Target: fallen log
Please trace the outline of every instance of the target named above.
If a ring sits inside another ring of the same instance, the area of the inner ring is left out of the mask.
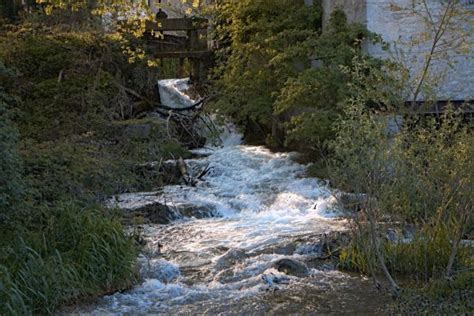
[[[161,109],[176,112],[183,112],[187,111],[200,110],[202,107],[205,101],[205,98],[204,98],[191,105],[187,107],[181,108],[175,108],[164,105],[160,103],[154,102],[153,105],[158,108]]]

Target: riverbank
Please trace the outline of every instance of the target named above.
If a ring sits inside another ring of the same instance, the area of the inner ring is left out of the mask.
[[[120,215],[103,206],[109,195],[142,190],[155,190],[168,180],[161,173],[143,174],[139,164],[159,159],[165,160],[178,155],[185,157],[190,154],[178,139],[170,139],[166,121],[139,116],[147,110],[147,104],[131,92],[152,99],[157,79],[166,74],[148,66],[145,60],[131,64],[123,52],[121,43],[88,24],[77,26],[54,22],[57,17],[33,17],[29,20],[16,25],[0,22],[0,170],[0,302],[0,314],[50,314],[63,304],[71,304],[83,299],[130,288],[137,280],[135,265],[138,248],[135,238],[124,233]]]
[[[282,313],[301,311],[310,312],[334,312],[375,313],[380,310],[388,299],[379,294],[368,279],[338,271],[330,255],[339,248],[338,243],[348,228],[347,222],[339,212],[332,190],[318,179],[306,177],[306,167],[294,162],[292,153],[271,153],[267,148],[234,144],[213,149],[211,155],[197,159],[185,160],[189,167],[207,166],[212,170],[195,185],[166,185],[159,194],[141,194],[118,197],[119,205],[127,208],[166,202],[176,210],[191,207],[212,210],[213,217],[203,218],[184,216],[166,225],[140,225],[140,230],[146,245],[140,257],[142,283],[130,291],[119,293],[103,298],[95,306],[79,310],[93,314],[110,313],[135,313],[210,314],[221,312],[229,314],[269,312]]]

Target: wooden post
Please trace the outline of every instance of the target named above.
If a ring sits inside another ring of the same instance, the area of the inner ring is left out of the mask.
[[[195,82],[200,80],[200,59],[196,58],[192,58],[194,59],[191,59],[192,66],[192,70],[190,78],[191,78],[191,81]]]
[[[185,60],[184,58],[179,58],[178,72],[178,76],[181,77],[183,77],[184,68]]]

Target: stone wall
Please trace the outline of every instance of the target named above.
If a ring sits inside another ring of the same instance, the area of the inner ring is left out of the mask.
[[[370,31],[382,35],[383,39],[390,44],[390,51],[383,51],[380,47],[368,45],[368,53],[378,57],[395,59],[410,69],[411,76],[415,81],[419,78],[427,56],[431,48],[433,35],[429,35],[427,39],[416,44],[412,43],[425,34],[431,34],[430,25],[420,16],[427,12],[420,7],[413,7],[413,0],[367,0],[367,26]],[[439,100],[470,100],[474,98],[474,35],[473,32],[465,41],[469,43],[467,51],[459,52],[452,48],[447,49],[445,54],[434,60],[430,69],[437,75],[430,78],[436,86],[434,93]],[[436,18],[442,12],[438,0],[427,0],[432,15]],[[445,38],[450,41],[458,36],[447,32]],[[462,23],[463,27],[473,27]]]
[[[341,6],[348,16],[349,21],[365,23],[369,30],[382,36],[383,40],[390,44],[390,49],[386,52],[379,46],[367,44],[367,51],[374,56],[394,59],[403,64],[410,70],[411,79],[416,80],[420,75],[425,59],[431,48],[432,36],[428,37],[414,46],[413,41],[423,34],[429,32],[429,25],[420,17],[419,13],[423,12],[422,8],[413,7],[414,0],[323,0],[324,16],[326,22],[331,13],[336,7]],[[462,52],[458,52],[453,49],[448,49],[442,57],[434,60],[431,67],[432,71],[443,75],[436,84],[435,95],[439,100],[474,100],[474,31],[466,40],[467,49]],[[440,13],[439,0],[428,0],[427,2],[434,17]],[[470,12],[471,23],[474,19],[474,7],[468,4],[464,8]],[[455,37],[457,35],[448,33],[445,38]],[[463,27],[472,29],[472,25],[465,23]],[[418,14],[414,14],[414,10],[418,11]],[[423,100],[423,96],[418,100]]]

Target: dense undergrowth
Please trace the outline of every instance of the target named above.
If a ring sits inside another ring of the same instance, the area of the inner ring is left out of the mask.
[[[429,118],[413,114],[402,117],[396,113],[404,104],[401,89],[385,89],[386,82],[393,82],[392,88],[397,86],[389,70],[376,68],[356,57],[351,75],[356,79],[349,89],[351,96],[345,100],[345,118],[338,121],[338,135],[329,145],[334,155],[329,166],[332,181],[335,185],[363,196],[358,206],[359,212],[354,220],[354,238],[350,246],[341,252],[340,267],[371,275],[376,280],[381,275],[388,278],[397,295],[399,286],[413,289],[401,293],[402,303],[399,307],[407,312],[409,308],[420,308],[426,313],[437,313],[437,306],[446,310],[450,304],[461,313],[468,312],[473,298],[473,290],[466,280],[471,280],[474,267],[472,240],[474,229],[473,206],[474,182],[474,139],[472,135],[472,123],[460,112],[448,107],[442,116]],[[400,122],[403,118],[404,123],[400,124],[396,133],[387,132],[387,121]],[[455,300],[443,300],[449,288],[452,293],[464,293]],[[433,294],[434,284],[443,285],[447,291],[442,295]],[[424,302],[424,307],[416,307],[418,299]],[[382,111],[377,109],[376,103],[385,105]]]
[[[34,14],[14,24],[2,23],[0,30],[0,304],[0,315],[50,314],[62,305],[73,303],[85,298],[108,293],[130,287],[136,281],[135,262],[138,249],[133,237],[123,233],[120,217],[102,206],[105,198],[112,194],[158,188],[164,179],[158,172],[148,177],[137,171],[138,164],[187,153],[177,140],[168,139],[164,125],[157,121],[136,118],[151,106],[142,100],[152,100],[157,79],[174,71],[172,67],[149,67],[147,61],[138,59],[132,65],[128,56],[123,54],[123,44],[112,36],[105,34],[90,21],[91,17],[74,16],[80,24],[73,24],[70,14],[65,18],[60,13],[50,16]],[[146,135],[132,133],[137,127],[146,126]],[[144,98],[138,98],[132,94],[140,94]]]

